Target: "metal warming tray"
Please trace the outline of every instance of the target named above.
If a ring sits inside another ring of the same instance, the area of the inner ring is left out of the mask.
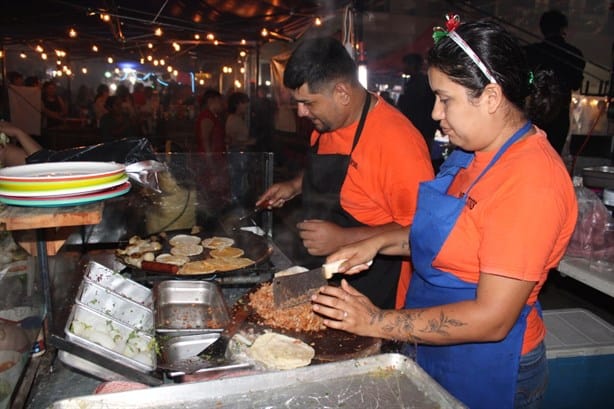
[[[141,372],[152,372],[156,367],[156,356],[155,339],[151,336],[125,324],[107,315],[98,312],[80,304],[74,304],[65,327],[66,339],[89,350],[125,366]]]
[[[99,379],[107,381],[129,381],[129,379],[104,367],[73,354],[59,349],[58,354],[58,359],[66,365],[91,375]]]
[[[362,408],[430,408],[453,409],[465,407],[424,372],[415,362],[400,354],[381,354],[370,357],[312,366],[286,371],[272,372],[225,379],[165,386],[135,391],[78,397],[57,401],[50,408],[54,409],[127,408],[158,408],[162,409],[197,408],[231,408],[235,409],[260,408]]]
[[[588,167],[582,169],[583,185],[596,188],[614,189],[614,166],[599,166],[597,167]]]
[[[215,282],[207,281],[173,280],[158,282],[154,287],[155,313],[155,326],[157,334],[170,335],[185,335],[199,333],[215,332],[219,333],[230,321],[230,314],[219,285]]]
[[[86,268],[85,277],[94,283],[145,306],[152,309],[153,303],[152,291],[146,287],[132,280],[125,278],[120,274],[94,261],[90,261]]]
[[[154,330],[153,310],[148,308],[143,305],[122,296],[112,291],[98,285],[85,278],[82,283],[76,298],[76,302],[86,306],[99,312],[110,316],[131,327],[136,328],[146,333],[153,334]]]

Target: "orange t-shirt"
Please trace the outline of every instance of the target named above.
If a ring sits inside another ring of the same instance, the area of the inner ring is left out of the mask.
[[[360,139],[353,152],[347,174],[341,190],[340,199],[342,208],[365,225],[378,226],[394,222],[405,227],[411,224],[415,211],[419,183],[434,177],[428,149],[422,135],[405,116],[378,96],[378,100],[367,116]],[[315,144],[319,137],[318,154],[350,154],[358,121],[347,127],[320,135],[316,130],[311,136],[311,146]],[[397,298],[397,306],[404,304],[410,273],[409,263],[404,261]]]
[[[549,270],[557,266],[564,253],[574,229],[577,216],[577,202],[571,179],[560,157],[549,144],[543,131],[538,132],[512,145],[508,150],[469,192],[468,205],[463,210],[445,243],[433,262],[433,267],[450,272],[466,282],[477,283],[481,272],[503,276],[537,283],[530,295],[527,303],[531,304],[537,301],[538,294],[546,279]],[[447,192],[451,195],[458,197],[464,192],[491,160],[495,152],[478,153],[468,168],[460,171]],[[528,317],[522,350],[523,354],[533,349],[545,336],[544,323],[533,309]]]

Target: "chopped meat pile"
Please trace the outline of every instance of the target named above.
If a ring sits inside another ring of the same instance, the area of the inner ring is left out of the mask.
[[[278,309],[274,303],[272,283],[265,283],[257,290],[249,295],[249,304],[263,320],[263,324],[267,326],[289,330],[297,332],[316,331],[320,331],[325,329],[322,318],[312,311],[310,302],[302,304],[292,307],[283,309]]]

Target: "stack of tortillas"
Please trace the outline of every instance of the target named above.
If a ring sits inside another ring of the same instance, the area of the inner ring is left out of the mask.
[[[276,333],[271,332],[260,335],[247,350],[247,355],[270,369],[285,370],[308,366],[315,355],[315,351],[312,347],[298,339]]]

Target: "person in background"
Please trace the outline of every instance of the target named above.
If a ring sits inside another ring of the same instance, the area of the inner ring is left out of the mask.
[[[0,121],[0,167],[13,166],[22,165],[26,163],[26,158],[32,154],[43,148],[27,133],[8,122]]]
[[[264,86],[259,86],[255,93],[256,95],[251,104],[250,133],[257,141],[257,150],[263,152],[269,152],[273,151],[273,135],[276,111],[277,109],[275,103],[267,94],[269,88]]]
[[[579,90],[582,84],[584,67],[586,63],[580,50],[566,42],[565,38],[567,34],[568,20],[564,14],[557,10],[551,10],[542,14],[539,25],[545,40],[539,43],[529,45],[525,49],[530,66],[534,70],[551,70],[556,77],[558,87],[554,87],[550,92],[557,93],[559,97],[555,100],[556,108],[550,116],[536,123],[547,133],[548,139],[558,153],[562,154],[570,127],[570,107],[572,91]]]
[[[250,100],[247,94],[240,92],[235,92],[229,95],[227,103],[227,113],[225,127],[225,133],[228,149],[230,151],[252,151],[256,143],[255,138],[250,137],[248,125],[246,119],[248,113]]]
[[[100,84],[97,88],[96,94],[94,98],[93,107],[93,111],[95,122],[96,127],[99,127],[101,119],[108,111],[106,108],[106,102],[109,97],[110,93],[109,86],[105,84]]]
[[[298,115],[310,119],[315,128],[311,138],[306,167],[300,175],[289,181],[274,184],[259,198],[257,205],[280,207],[297,195],[302,194],[303,221],[297,224],[300,237],[308,253],[313,256],[307,266],[312,267],[323,264],[323,256],[331,254],[344,245],[387,231],[410,225],[415,208],[418,184],[434,177],[426,145],[418,130],[397,109],[366,90],[358,81],[356,63],[337,39],[323,37],[303,41],[291,55],[284,72],[284,83],[298,105]],[[398,299],[404,299],[410,272],[409,263],[400,257],[387,258],[378,256],[369,271],[351,278],[353,284],[362,291],[377,305],[383,308],[394,308]]]
[[[327,261],[346,259],[339,270],[366,262],[377,254],[411,256],[414,269],[404,309],[399,311],[380,309],[344,280],[340,288],[326,286],[312,298],[314,311],[325,316],[325,326],[361,335],[405,341],[404,353],[415,357],[418,364],[443,387],[470,408],[537,408],[546,388],[548,378],[544,341],[545,329],[537,298],[550,270],[558,265],[574,230],[577,216],[577,203],[571,179],[561,158],[549,143],[544,132],[529,121],[547,113],[553,97],[544,91],[554,80],[548,72],[531,72],[522,49],[514,36],[496,23],[484,20],[460,25],[458,16],[452,16],[446,25],[449,31],[437,28],[435,33],[436,43],[428,54],[428,78],[436,97],[433,115],[457,149],[449,156],[435,179],[421,184],[416,212],[411,227],[387,232],[345,247],[330,256]]]
[[[135,120],[125,109],[122,99],[117,96],[111,96],[107,99],[105,107],[107,111],[100,120],[100,134],[103,142],[108,142],[119,139],[124,138],[136,137],[140,136],[139,130]]]
[[[36,76],[28,76],[24,81],[24,86],[35,87],[41,87],[41,84],[39,78]]]
[[[196,120],[196,125],[195,129],[196,137],[197,152],[209,153],[212,152],[223,152],[226,150],[225,143],[225,133],[224,124],[221,119],[224,109],[224,103],[222,95],[216,90],[210,89],[205,91],[200,101],[201,111]]]
[[[63,123],[68,111],[68,107],[61,96],[57,94],[57,87],[55,83],[51,81],[48,81],[43,84],[42,91],[42,109],[44,116],[44,122],[47,128],[57,127]]]
[[[436,153],[434,142],[435,133],[438,128],[438,123],[431,116],[431,111],[435,101],[435,96],[429,85],[427,76],[422,69],[424,65],[422,55],[415,53],[411,53],[403,56],[403,62],[404,66],[403,73],[408,77],[404,85],[403,93],[399,97],[397,105],[398,109],[416,126],[423,136],[431,153],[431,159],[436,170],[442,162],[440,155]]]

